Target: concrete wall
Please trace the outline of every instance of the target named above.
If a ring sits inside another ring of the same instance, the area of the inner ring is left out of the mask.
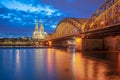
[[[109,36],[107,37],[106,37],[102,39],[81,39],[81,41],[77,42],[76,45],[76,50],[81,51],[120,51],[120,36]]]
[[[96,51],[103,50],[103,40],[101,39],[83,39],[82,42],[82,50],[85,51],[94,51],[95,50]]]
[[[120,36],[107,36],[109,37],[105,37],[104,40],[104,50],[111,51],[120,51]]]

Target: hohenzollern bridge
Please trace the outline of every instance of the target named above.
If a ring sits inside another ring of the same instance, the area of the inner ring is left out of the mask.
[[[49,45],[56,46],[60,46],[64,47],[71,46],[75,45],[76,49],[79,50],[111,50],[113,51],[120,50],[120,0],[107,0],[102,6],[97,9],[91,17],[87,19],[83,18],[66,18],[61,21],[57,26],[53,34],[52,34],[45,40],[49,42]]]

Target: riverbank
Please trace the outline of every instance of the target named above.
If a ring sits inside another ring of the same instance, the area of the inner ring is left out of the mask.
[[[0,48],[51,48],[48,46],[0,46]]]

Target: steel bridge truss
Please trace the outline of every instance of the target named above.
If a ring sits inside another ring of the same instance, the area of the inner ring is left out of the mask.
[[[97,30],[103,28],[110,27],[114,25],[116,25],[120,23],[120,0],[107,0],[93,15],[89,18],[84,27],[84,30],[85,32]]]
[[[105,28],[112,27],[114,27],[116,25],[120,25],[120,0],[108,0],[98,9],[97,9],[95,13],[88,19],[84,19],[68,18],[63,19],[57,26],[53,34],[51,34],[53,35],[48,38],[50,39],[55,39],[62,38],[75,35],[89,32],[97,30],[101,30]]]
[[[82,24],[87,20],[85,19],[78,19],[70,18],[66,18],[63,20],[58,24],[56,29],[53,35],[52,34],[52,39],[61,38],[71,36],[76,35],[82,32],[81,27],[82,29]]]

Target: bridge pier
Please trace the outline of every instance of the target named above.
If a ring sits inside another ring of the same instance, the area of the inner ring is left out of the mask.
[[[120,51],[120,36],[107,36],[109,37],[105,37],[104,40],[104,50],[111,51]]]
[[[54,40],[56,41],[52,41],[52,47],[57,47],[66,48],[67,46],[67,40]]]
[[[103,50],[103,39],[86,39],[88,38],[84,39],[86,38],[82,39],[82,50],[85,51],[98,51]]]
[[[47,43],[49,47],[52,47],[52,41],[48,41]]]
[[[81,51],[120,51],[120,36],[107,36],[107,37],[99,39],[91,38],[93,39],[85,38],[81,38],[77,39],[76,37],[76,50]]]
[[[96,51],[103,50],[103,39],[90,39],[86,38],[76,37],[76,42],[75,47],[77,51],[93,51],[98,50]]]
[[[83,39],[80,37],[76,37],[75,40],[75,49],[78,51],[82,51],[83,49],[82,44],[83,46]]]

